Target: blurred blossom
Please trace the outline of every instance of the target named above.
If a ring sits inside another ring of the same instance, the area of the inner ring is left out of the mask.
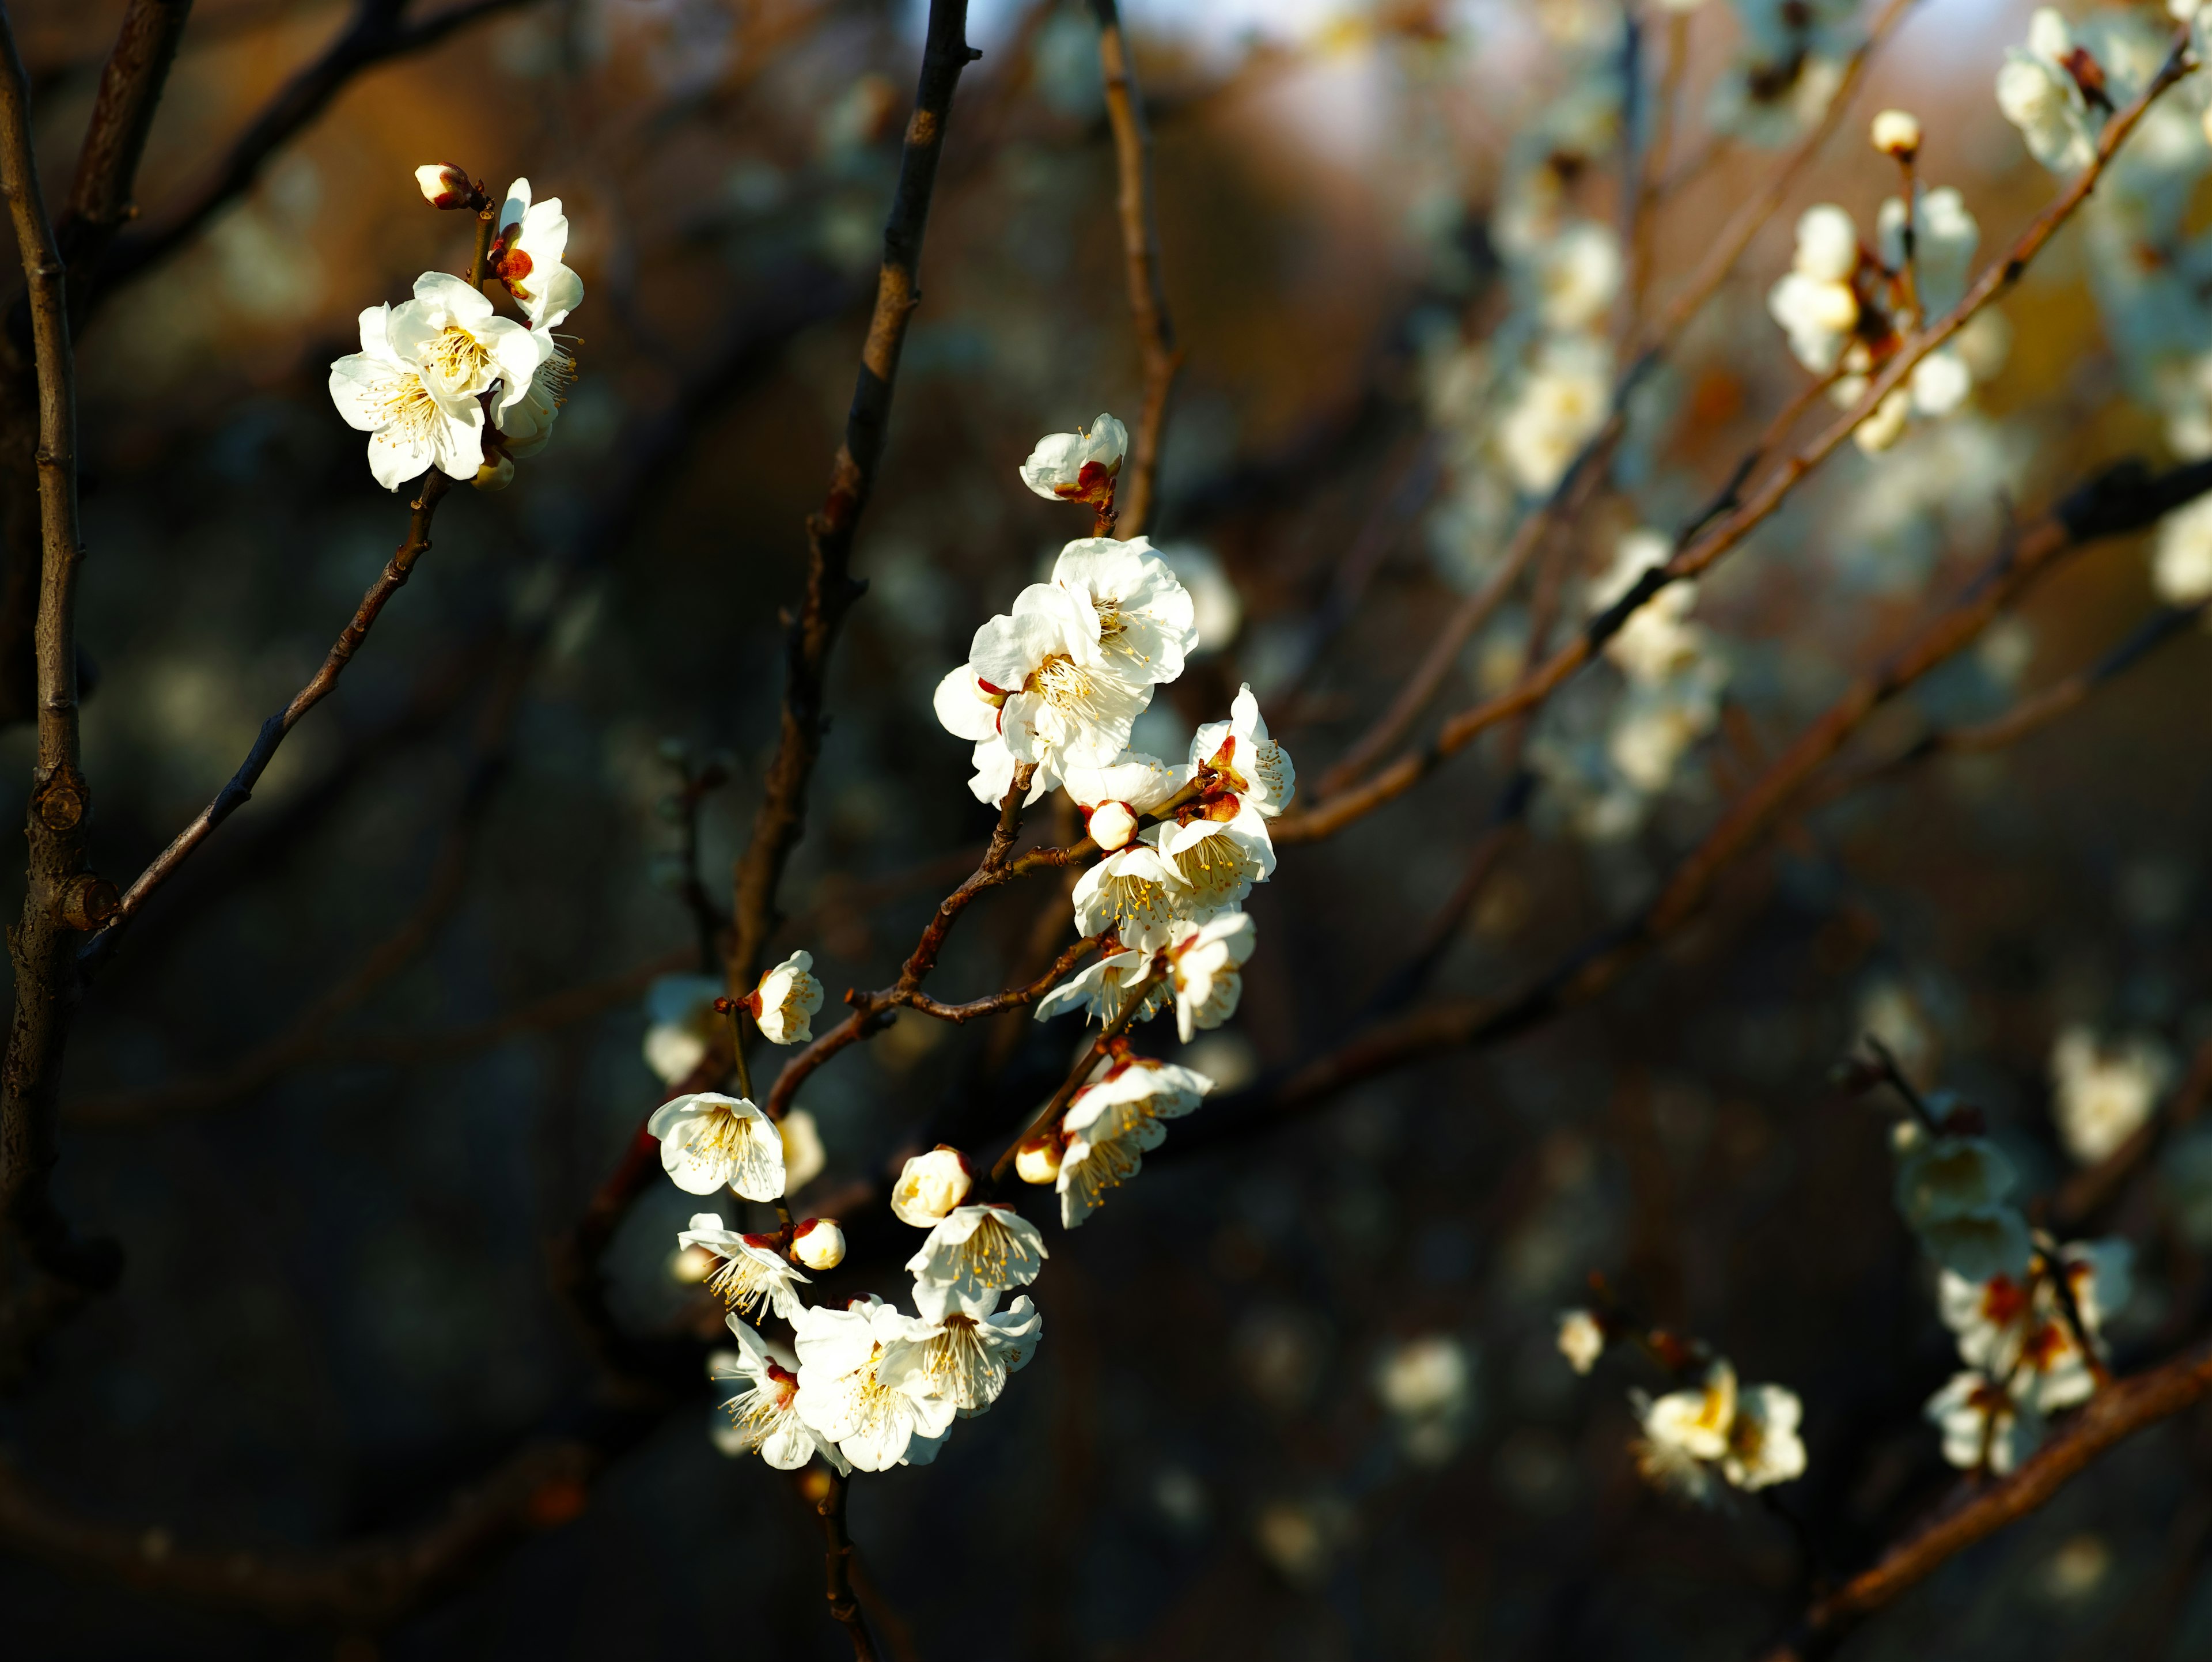
[[[2034,658],[2037,635],[2033,626],[2022,618],[2009,615],[1998,619],[1984,632],[1974,648],[1975,661],[1998,690],[2014,691]]]
[[[1421,1464],[1442,1464],[1454,1454],[1466,1436],[1473,1407],[1473,1366],[1464,1345],[1450,1335],[1434,1334],[1419,1336],[1391,1348],[1377,1360],[1372,1378],[1376,1394],[1396,1422],[1401,1444],[1410,1458]]]
[[[1925,1404],[1924,1415],[1941,1429],[1944,1458],[1953,1465],[1970,1470],[1984,1465],[1999,1476],[2009,1472],[2040,1443],[2043,1433],[2042,1416],[2031,1403],[2024,1403],[1976,1370],[1958,1373]]]
[[[1936,1079],[1940,1054],[1939,1038],[1923,1008],[1903,982],[1885,978],[1869,984],[1861,994],[1853,1025],[1856,1032],[1872,1035],[1887,1048],[1908,1078],[1924,1088]]]
[[[1279,1501],[1261,1508],[1253,1525],[1255,1541],[1265,1558],[1285,1579],[1301,1586],[1316,1586],[1325,1579],[1333,1560],[1349,1532],[1349,1519],[1342,1504],[1329,1499],[1316,1502]]]
[[[2093,1596],[2105,1583],[2113,1563],[2113,1553],[2104,1539],[2095,1534],[2083,1533],[2069,1537],[2046,1561],[2037,1586],[2051,1602],[2076,1603]]]
[[[2212,496],[2198,498],[2166,516],[2159,524],[2153,559],[2153,584],[2160,599],[2171,606],[2190,606],[2212,598]]]
[[[1179,1054],[1181,1065],[1211,1080],[1215,1093],[1234,1092],[1257,1078],[1260,1061],[1249,1040],[1240,1033],[1217,1030],[1196,1039]]]
[[[1507,469],[1522,490],[1534,496],[1552,490],[1581,448],[1604,423],[1611,396],[1612,363],[1610,349],[1595,338],[1569,337],[1546,342],[1500,420],[1498,442]]]
[[[2054,1043],[2050,1062],[2053,1097],[2053,1116],[2068,1153],[2080,1164],[2093,1165],[2110,1156],[2148,1121],[2176,1070],[2171,1053],[2154,1038],[2135,1034],[2107,1049],[2092,1029],[2078,1025],[2063,1029]]]
[[[1155,1474],[1151,1488],[1152,1501],[1169,1525],[1181,1533],[1190,1535],[1203,1530],[1211,1508],[1205,1487],[1194,1475],[1180,1465],[1164,1466]]]
[[[1247,1386],[1253,1395],[1277,1412],[1289,1414],[1304,1406],[1318,1386],[1326,1358],[1326,1336],[1316,1318],[1304,1311],[1281,1306],[1263,1306],[1249,1313],[1237,1328],[1231,1348]]]
[[[795,1192],[821,1173],[826,1164],[826,1151],[814,1116],[804,1108],[792,1108],[778,1124],[783,1146],[787,1192]]]
[[[1565,1312],[1559,1318],[1557,1347],[1577,1375],[1589,1374],[1604,1349],[1606,1342],[1603,1329],[1589,1311],[1578,1309]]]
[[[1203,544],[1186,542],[1165,545],[1155,550],[1189,594],[1194,607],[1197,642],[1188,656],[1197,661],[1221,651],[1235,641],[1243,623],[1243,605],[1235,584],[1215,554]]]
[[[664,976],[652,983],[644,1003],[647,1026],[642,1048],[646,1065],[665,1083],[672,1087],[689,1077],[706,1057],[714,1038],[726,1020],[714,1012],[714,1002],[725,990],[720,977],[689,974]]]

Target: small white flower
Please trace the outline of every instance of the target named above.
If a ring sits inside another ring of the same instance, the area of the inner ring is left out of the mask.
[[[1181,886],[1172,896],[1178,917],[1200,922],[1241,904],[1255,884],[1269,879],[1277,861],[1265,818],[1231,795],[1182,810],[1185,816],[1146,831],[1144,838],[1156,848]]]
[[[1797,1431],[1802,1419],[1802,1403],[1794,1392],[1774,1384],[1747,1387],[1740,1394],[1721,1470],[1730,1486],[1750,1492],[1802,1476],[1807,1466],[1806,1451]]]
[[[1856,223],[1849,211],[1833,204],[1820,204],[1807,209],[1796,222],[1793,269],[1805,277],[1821,282],[1847,283],[1856,271],[1862,253]]]
[[[2095,154],[2095,129],[2083,91],[2068,65],[2076,46],[2063,15],[2046,6],[2032,15],[2026,47],[2009,47],[1996,82],[1996,100],[2003,115],[2018,128],[2034,158],[2053,172],[2073,172],[2088,164]]]
[[[1088,429],[1048,435],[1041,439],[1018,471],[1024,484],[1035,493],[1048,499],[1096,503],[1110,502],[1128,443],[1126,426],[1110,415],[1101,413]]]
[[[664,1168],[680,1189],[693,1194],[711,1194],[726,1184],[744,1198],[767,1202],[779,1198],[786,1190],[783,1143],[777,1128],[751,1101],[714,1093],[702,1093],[677,1097],[657,1110],[647,1123],[647,1132],[661,1141]]]
[[[1610,226],[1583,219],[1567,225],[1538,251],[1534,264],[1538,315],[1546,329],[1567,333],[1589,328],[1601,321],[1619,295],[1624,269],[1618,236]]]
[[[2137,1035],[2107,1052],[2089,1029],[2077,1026],[2063,1030],[2055,1043],[2051,1061],[2055,1119],[2068,1152],[2077,1162],[2092,1166],[2113,1154],[2149,1119],[2173,1074],[2172,1056],[2154,1039]]]
[[[1126,540],[1096,537],[1067,543],[1055,563],[1051,581],[1092,609],[1097,621],[1097,647],[1108,669],[1131,686],[1164,684],[1177,679],[1198,640],[1194,602],[1175,574],[1144,537]]]
[[[995,1309],[1000,1291],[1035,1282],[1048,1252],[1037,1226],[1003,1202],[958,1206],[933,1225],[923,1245],[904,1267],[915,1278],[914,1292],[917,1309],[929,1320],[940,1321],[948,1309],[977,1316]]]
[[[903,1334],[886,1346],[877,1373],[883,1384],[928,1399],[951,1402],[960,1417],[972,1417],[988,1409],[1003,1393],[1008,1376],[1028,1364],[1042,1339],[1042,1317],[1028,1295],[1018,1296],[1006,1312],[968,1312],[956,1307],[906,1322]]]
[[[1917,154],[1922,143],[1922,130],[1918,120],[1908,112],[1899,109],[1886,109],[1877,113],[1871,125],[1870,137],[1873,145],[1879,152],[1899,159],[1909,159]]]
[[[1203,924],[1179,924],[1175,940],[1167,951],[1180,1039],[1188,1044],[1194,1032],[1218,1026],[1234,1014],[1242,996],[1241,968],[1256,946],[1256,930],[1248,913],[1237,911],[1217,916]]]
[[[1021,1181],[1034,1185],[1053,1184],[1056,1182],[1062,1166],[1062,1145],[1056,1129],[1023,1142],[1018,1149],[1015,1170]]]
[[[1087,1018],[1108,1026],[1118,1019],[1138,986],[1150,977],[1153,953],[1129,949],[1104,955],[1045,995],[1036,1007],[1034,1020],[1048,1020],[1072,1008],[1081,1008]],[[1146,1016],[1164,1005],[1168,994],[1165,987],[1156,985],[1146,994]]]
[[[1105,1190],[1128,1180],[1141,1166],[1141,1154],[1164,1140],[1166,1120],[1183,1117],[1199,1106],[1212,1082],[1190,1068],[1144,1058],[1104,1059],[1071,1105],[1060,1129],[1066,1145],[1054,1169],[1064,1227],[1074,1228],[1102,1203]]]
[[[788,1111],[778,1125],[784,1153],[787,1193],[797,1192],[821,1173],[826,1165],[826,1153],[817,1122],[809,1110],[795,1107]]]
[[[1664,682],[1698,662],[1708,653],[1710,632],[1688,619],[1698,597],[1695,582],[1682,581],[1666,585],[1638,607],[1605,645],[1606,656],[1632,681],[1646,685]],[[1589,611],[1595,615],[1609,608],[1630,591],[1646,571],[1666,563],[1672,556],[1672,540],[1663,533],[1643,528],[1622,537],[1613,566],[1589,593]]]
[[[501,435],[501,446],[510,458],[526,459],[540,452],[549,441],[556,420],[576,380],[577,368],[574,357],[547,329],[533,331],[544,356],[520,399],[500,400],[494,411],[494,423]]]
[[[2031,1403],[2023,1402],[1978,1371],[1963,1371],[1954,1375],[1925,1405],[1924,1416],[1941,1428],[1944,1457],[1953,1466],[1969,1470],[1985,1464],[1998,1476],[2010,1472],[2040,1444],[2043,1430],[2041,1415]]]
[[[719,978],[694,975],[672,975],[657,978],[647,989],[645,1005],[648,1025],[641,1048],[647,1067],[671,1087],[687,1079],[706,1060],[723,1020],[714,1009],[714,1002],[724,991]]]
[[[1122,947],[1146,957],[1168,944],[1178,916],[1177,899],[1187,892],[1186,886],[1152,846],[1140,843],[1120,849],[1085,871],[1072,896],[1076,927],[1085,938],[1112,933]]]
[[[1036,762],[1055,782],[1066,766],[1104,766],[1117,759],[1127,746],[1131,725],[1150,702],[1151,685],[1126,680],[1101,649],[1099,618],[1090,602],[1060,585],[1031,584],[1017,599],[1012,611],[981,625],[970,645],[969,668],[986,697],[1001,698],[995,729],[1016,762]],[[936,706],[942,720],[947,702],[941,685]]]
[[[1726,1360],[1717,1360],[1710,1367],[1700,1388],[1675,1391],[1661,1397],[1645,1405],[1640,1416],[1645,1438],[1652,1443],[1676,1449],[1698,1461],[1718,1461],[1728,1452],[1729,1431],[1736,1415],[1739,1391],[1735,1372]]]
[[[392,344],[392,307],[381,305],[365,309],[358,318],[362,351],[334,361],[327,383],[334,403],[347,424],[368,434],[368,454],[373,474],[386,489],[395,490],[434,466],[453,479],[472,479],[483,464],[483,410],[474,398],[447,395],[435,389],[419,366]]]
[[[1997,1275],[2023,1275],[2033,1251],[2025,1221],[2003,1201],[2016,1180],[2010,1161],[1985,1137],[1922,1135],[1902,1153],[1895,1190],[1896,1206],[1937,1262],[1972,1281],[1985,1281]]]
[[[1229,796],[1239,807],[1249,807],[1266,818],[1278,817],[1291,802],[1296,789],[1296,770],[1286,750],[1269,736],[1268,729],[1249,684],[1243,684],[1232,703],[1230,720],[1204,724],[1192,738],[1190,768],[1209,801]]]
[[[1938,418],[1951,414],[1965,404],[1972,391],[1972,378],[1965,361],[1956,351],[1946,347],[1927,354],[1914,367],[1907,380],[1911,411],[1927,417]]]
[[[2154,586],[2160,600],[2172,607],[2191,606],[2212,597],[2212,496],[2201,496],[2164,517],[2159,526],[2153,565]]]
[[[1860,306],[1849,283],[1825,282],[1793,271],[1784,274],[1769,291],[1767,304],[1770,314],[1786,333],[1792,355],[1807,368],[1820,375],[1835,371],[1858,320]]]
[[[930,1229],[961,1205],[972,1187],[973,1178],[967,1160],[958,1150],[941,1144],[929,1152],[908,1158],[890,1199],[892,1210],[901,1221],[918,1228]]]
[[[499,216],[500,228],[489,265],[534,326],[549,331],[560,324],[582,301],[584,289],[580,277],[564,263],[569,227],[558,197],[533,204],[529,180],[519,178],[511,185]]]
[[[416,279],[411,300],[392,309],[388,327],[392,350],[419,368],[425,385],[441,399],[471,399],[497,387],[495,414],[527,396],[551,341],[495,311],[491,301],[462,278],[443,272],[425,272]]]
[[[777,1045],[811,1041],[811,1017],[823,1007],[823,991],[821,983],[810,974],[812,960],[809,953],[801,949],[764,974],[746,1002],[763,1036]]]
[[[475,191],[466,171],[448,164],[425,164],[416,167],[414,175],[422,196],[432,206],[442,210],[454,210],[468,206]]]
[[[1602,1354],[1607,1343],[1603,1328],[1592,1312],[1583,1308],[1564,1312],[1559,1319],[1557,1343],[1559,1348],[1577,1375],[1589,1375]]]
[[[872,1294],[843,1310],[808,1306],[794,1324],[799,1364],[796,1410],[804,1423],[836,1446],[854,1469],[878,1472],[898,1464],[925,1464],[934,1458],[957,1409],[951,1397],[920,1388],[925,1382],[908,1377],[902,1385],[886,1384],[878,1370],[890,1347],[907,1339],[909,1320]]]
[[[723,1403],[731,1421],[732,1436],[717,1440],[729,1453],[757,1452],[766,1464],[778,1470],[792,1470],[805,1466],[817,1452],[842,1472],[851,1469],[832,1443],[808,1427],[797,1411],[799,1377],[771,1355],[758,1333],[732,1313],[726,1320],[740,1347],[736,1357],[711,1370],[712,1378],[745,1380],[749,1388]]]
[[[836,1267],[845,1257],[846,1244],[842,1230],[834,1219],[811,1217],[801,1221],[793,1228],[791,1251],[799,1260],[811,1269],[824,1271]]]
[[[1891,391],[1866,418],[1853,430],[1852,439],[1863,454],[1876,454],[1892,447],[1904,433],[1912,406],[1912,396],[1909,387],[1899,387]]]
[[[1580,336],[1548,338],[1540,348],[1498,426],[1497,442],[1507,470],[1522,490],[1533,495],[1551,491],[1583,446],[1605,423],[1612,397],[1611,359],[1604,343]]]
[[[795,1320],[803,1305],[794,1286],[810,1282],[786,1260],[771,1236],[744,1234],[727,1229],[718,1214],[694,1215],[689,1229],[678,1234],[679,1249],[698,1248],[714,1256],[718,1266],[706,1279],[708,1288],[737,1312],[750,1315],[763,1305],[787,1321]]]

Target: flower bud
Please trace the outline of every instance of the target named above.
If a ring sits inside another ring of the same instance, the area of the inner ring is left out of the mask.
[[[791,1251],[793,1257],[807,1269],[827,1271],[840,1263],[845,1256],[845,1241],[841,1227],[834,1219],[809,1218],[798,1224],[793,1232]]]
[[[468,175],[461,169],[449,164],[425,164],[415,169],[415,178],[426,201],[439,210],[456,210],[471,207],[476,193]]]
[[[972,1185],[972,1177],[966,1158],[957,1150],[941,1144],[929,1153],[908,1159],[891,1195],[890,1205],[896,1217],[914,1227],[929,1229],[963,1203]]]
[[[1922,141],[1921,124],[1910,113],[1898,109],[1887,109],[1877,113],[1871,125],[1871,143],[1878,151],[1901,161],[1909,161],[1917,154]]]
[[[1091,812],[1089,819],[1089,833],[1103,852],[1112,853],[1127,845],[1134,837],[1139,824],[1136,814],[1127,802],[1110,801],[1098,804]]]
[[[514,472],[514,466],[511,458],[503,454],[484,460],[471,482],[478,490],[495,491],[505,489],[512,481]]]
[[[1022,1143],[1017,1153],[1016,1171],[1022,1181],[1033,1184],[1048,1186],[1056,1182],[1061,1165],[1062,1147],[1057,1135],[1048,1133],[1044,1136]]]

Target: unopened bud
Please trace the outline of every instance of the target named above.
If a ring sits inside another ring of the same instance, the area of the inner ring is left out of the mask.
[[[476,192],[468,175],[461,169],[449,164],[424,164],[415,170],[416,180],[425,200],[439,210],[458,210],[472,206]]]
[[[1872,143],[1878,151],[1901,161],[1911,160],[1917,153],[1922,143],[1922,129],[1917,119],[1906,111],[1888,108],[1874,117],[1871,127]]]
[[[834,1268],[845,1258],[845,1241],[841,1227],[834,1219],[808,1218],[795,1226],[791,1249],[793,1256],[807,1269],[824,1271]]]
[[[495,491],[505,489],[512,481],[514,472],[514,462],[510,457],[501,454],[483,462],[471,482],[478,490]]]
[[[1110,853],[1127,846],[1135,836],[1139,822],[1136,815],[1127,802],[1109,801],[1096,807],[1090,814],[1089,832],[1102,851]]]
[[[963,1203],[972,1186],[972,1175],[964,1154],[947,1146],[941,1145],[928,1153],[908,1159],[893,1190],[890,1203],[895,1215],[911,1226],[926,1229],[932,1227]]]
[[[1048,1135],[1034,1141],[1023,1142],[1017,1152],[1016,1172],[1024,1182],[1037,1185],[1048,1185],[1055,1183],[1061,1166],[1061,1146],[1056,1135]]]

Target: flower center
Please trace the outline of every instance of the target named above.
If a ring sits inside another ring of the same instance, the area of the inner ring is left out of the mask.
[[[430,346],[426,355],[427,363],[444,379],[459,385],[474,385],[490,362],[489,355],[474,335],[459,325],[449,325]]]
[[[1056,654],[1047,656],[1025,683],[1025,690],[1034,691],[1057,708],[1066,709],[1084,703],[1091,695],[1092,685],[1091,674],[1066,654]]]

